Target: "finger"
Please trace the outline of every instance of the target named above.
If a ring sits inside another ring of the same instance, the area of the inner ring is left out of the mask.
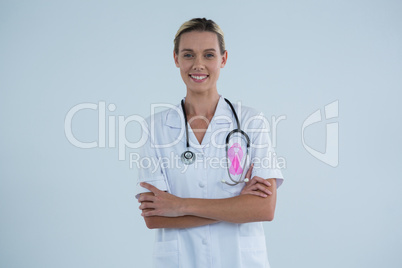
[[[249,188],[245,191],[260,191],[268,195],[272,195],[272,193],[268,188],[263,185],[259,183],[256,184],[251,187],[247,187]]]
[[[249,194],[257,196],[264,197],[264,198],[268,196],[267,195],[261,192],[257,191],[246,191],[245,194]]]
[[[267,180],[257,176],[254,176],[253,179],[254,180],[259,182],[260,183],[264,184],[269,187],[271,186],[271,183]]]
[[[138,202],[142,202],[147,201],[154,202],[155,200],[155,196],[153,195],[149,195],[143,194],[138,198]]]
[[[154,208],[154,206],[155,208],[154,203],[150,202],[142,202],[140,206],[139,207],[140,211],[141,210],[149,208]]]
[[[151,210],[147,211],[143,211],[141,214],[141,216],[146,217],[153,216],[157,216],[159,215],[157,211],[155,210]]]
[[[268,195],[272,195],[272,192],[268,190],[265,186],[259,183],[257,183],[256,186],[258,190],[262,191]]]
[[[141,216],[145,217],[152,216],[153,216],[151,212],[151,211],[144,212],[144,210],[141,214]]]
[[[256,184],[257,183],[259,182],[254,178],[258,178],[254,176],[253,179],[251,179],[247,185],[249,187],[250,187]]]
[[[255,178],[257,177],[253,177],[253,179],[250,180],[250,182],[248,186],[251,186],[256,184],[257,183],[259,182],[255,179],[254,178]]]
[[[155,194],[161,192],[159,189],[154,186],[150,184],[145,182],[141,182],[140,185],[140,186],[149,190]]]

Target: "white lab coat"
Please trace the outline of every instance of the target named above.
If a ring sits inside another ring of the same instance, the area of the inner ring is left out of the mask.
[[[237,196],[244,186],[244,182],[232,187],[222,183],[222,179],[228,180],[227,169],[211,164],[211,159],[215,157],[224,158],[226,154],[224,145],[227,134],[233,129],[237,127],[234,115],[221,95],[215,113],[201,144],[197,140],[189,125],[190,150],[196,153],[197,159],[193,165],[184,165],[179,158],[186,149],[186,139],[183,114],[180,104],[174,109],[169,109],[155,114],[147,119],[149,133],[147,142],[141,149],[141,157],[149,157],[142,162],[145,167],[140,169],[136,193],[137,199],[140,193],[149,191],[139,186],[139,182],[144,181],[172,194],[184,198],[203,198],[207,199],[226,198]],[[262,223],[258,222],[239,224],[223,222],[193,228],[171,229],[157,229],[153,256],[154,260],[154,267],[191,268],[197,267],[204,268],[211,267],[250,268],[269,267],[264,231]],[[254,109],[234,104],[242,128],[249,136],[252,144],[266,145],[265,148],[251,148],[250,153],[251,159],[255,159],[269,156],[275,158],[268,131],[268,126],[263,120],[257,119],[251,120],[253,116],[262,115]],[[283,177],[280,169],[255,164],[252,176],[258,176],[264,178],[277,178],[277,188],[283,183]],[[154,148],[164,144],[164,148]],[[263,128],[267,132],[260,132]]]

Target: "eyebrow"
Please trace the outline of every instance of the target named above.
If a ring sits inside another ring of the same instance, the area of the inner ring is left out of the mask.
[[[194,50],[193,49],[189,49],[185,48],[180,51],[181,52],[186,52],[184,51],[194,52]],[[216,52],[217,51],[213,48],[208,48],[210,49],[205,49],[204,52],[208,51],[212,51]]]

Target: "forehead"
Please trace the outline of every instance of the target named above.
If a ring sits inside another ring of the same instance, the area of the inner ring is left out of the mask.
[[[179,54],[182,49],[191,49],[195,51],[199,50],[202,51],[206,49],[214,48],[217,51],[219,51],[219,45],[218,41],[217,34],[212,32],[208,32],[204,31],[204,32],[193,31],[191,32],[185,33],[181,35],[180,39],[179,50]]]

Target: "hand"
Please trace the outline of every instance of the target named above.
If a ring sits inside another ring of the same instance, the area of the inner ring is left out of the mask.
[[[240,195],[247,194],[256,195],[262,197],[267,197],[267,196],[272,194],[272,192],[268,190],[267,186],[268,187],[272,186],[271,185],[268,180],[262,178],[257,176],[254,176],[250,181],[246,182],[246,183],[240,194]],[[245,178],[250,178],[252,173],[253,165],[254,164],[252,164],[246,174]]]
[[[180,213],[183,202],[182,201],[183,199],[158,189],[154,186],[143,181],[140,185],[145,188],[151,191],[155,195],[149,195],[141,194],[137,201],[142,203],[139,207],[143,212],[142,212],[141,216],[145,217],[150,216],[162,216],[171,217],[184,216]],[[144,209],[153,209],[148,211],[144,211]]]

